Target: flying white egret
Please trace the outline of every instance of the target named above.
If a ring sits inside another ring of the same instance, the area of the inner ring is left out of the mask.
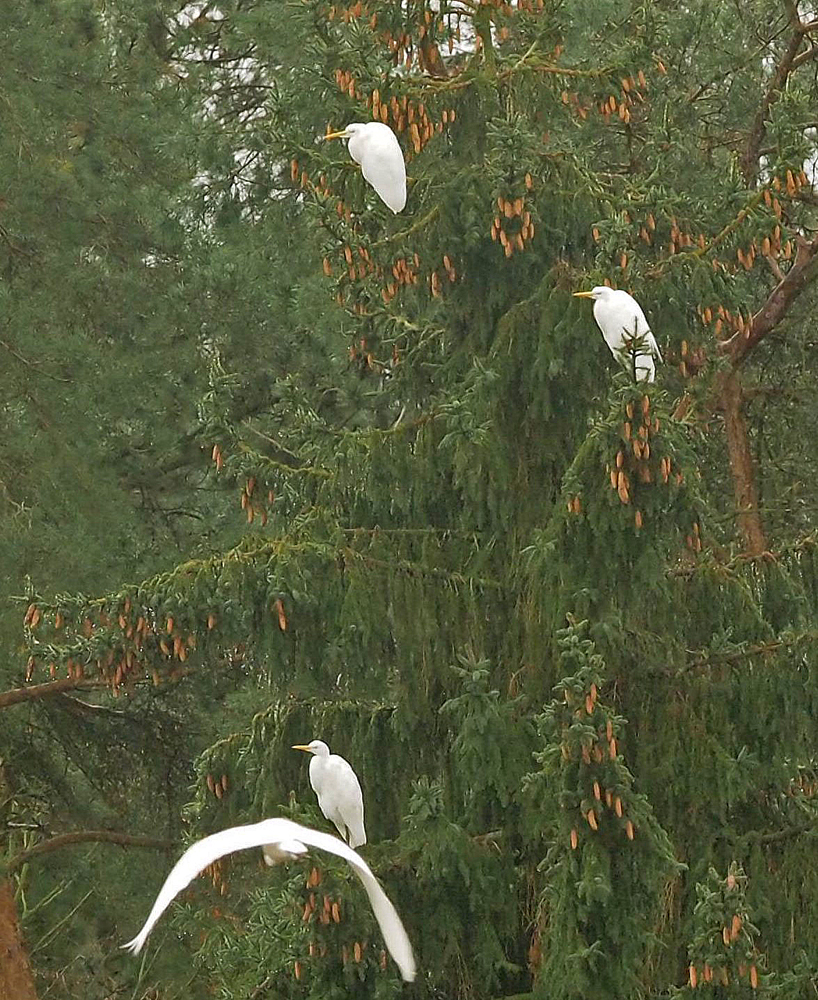
[[[597,286],[590,290],[573,293],[575,297],[590,298],[594,300],[593,315],[606,343],[616,360],[630,368],[631,358],[628,345],[635,341],[637,348],[634,365],[636,380],[653,382],[655,378],[655,359],[661,362],[662,358],[656,341],[642,309],[633,297],[623,290],[615,290],[606,286]]]
[[[206,837],[190,846],[169,873],[140,932],[122,947],[136,954],[141,950],[152,928],[172,900],[205,868],[221,857],[234,851],[262,846],[266,864],[271,865],[305,854],[310,846],[332,853],[347,860],[362,882],[379,925],[387,948],[399,967],[404,980],[411,981],[415,978],[416,967],[411,944],[398,914],[369,867],[358,854],[335,836],[313,830],[283,818],[270,818],[254,824],[233,827]]]
[[[348,138],[348,150],[353,160],[360,164],[364,177],[388,207],[397,215],[406,205],[406,174],[404,157],[396,136],[390,127],[381,122],[353,122],[340,131],[326,134],[323,139]]]
[[[357,777],[350,764],[340,755],[330,753],[328,745],[318,739],[304,745],[296,745],[292,748],[313,754],[309,767],[310,784],[318,799],[319,806],[324,816],[333,822],[339,833],[354,849],[367,843],[364,825],[364,811],[361,787]]]

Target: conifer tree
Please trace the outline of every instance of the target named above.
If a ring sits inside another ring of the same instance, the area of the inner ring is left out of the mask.
[[[200,237],[187,260],[192,286],[219,308],[200,314],[198,428],[211,490],[231,504],[243,532],[221,510],[207,515],[208,545],[91,595],[69,588],[56,595],[35,578],[22,608],[30,685],[45,683],[49,669],[129,703],[182,688],[202,715],[229,689],[197,762],[186,817],[193,837],[276,813],[323,825],[292,743],[319,736],[353,763],[365,791],[369,859],[403,916],[418,953],[420,993],[453,996],[659,996],[698,988],[798,997],[816,979],[814,754],[816,597],[814,384],[808,359],[815,256],[812,122],[816,22],[793,2],[695,3],[682,9],[608,3],[336,4],[312,0],[295,8],[260,2],[199,5],[190,17],[158,6],[149,20],[116,24],[114,51],[145,43],[181,93],[197,187],[177,192],[180,231]],[[204,885],[167,922],[194,954],[199,981],[227,996],[393,996],[399,985],[356,884],[342,868],[312,859],[260,876],[258,858],[235,857],[211,873],[217,900]],[[634,292],[646,311],[665,357],[654,386],[634,385],[613,363],[588,310],[570,292],[606,281]],[[397,217],[384,208],[342,150],[315,141],[326,129],[374,117],[391,125],[408,156],[409,204]],[[159,975],[135,976],[122,961],[117,980],[162,989]],[[189,972],[168,968],[166,983],[181,984]]]

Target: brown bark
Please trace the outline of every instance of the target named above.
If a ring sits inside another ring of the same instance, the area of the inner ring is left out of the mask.
[[[753,457],[751,452],[747,426],[742,407],[743,400],[739,370],[733,368],[721,377],[719,389],[719,406],[723,413],[728,453],[733,481],[739,528],[746,553],[751,556],[761,556],[767,549],[766,538],[759,509]]]
[[[424,37],[420,43],[419,51],[421,67],[428,75],[437,78],[445,78],[449,75],[438,48],[429,38]]]
[[[746,554],[757,557],[768,550],[758,502],[754,465],[746,422],[743,411],[743,397],[738,365],[785,317],[794,301],[815,278],[818,264],[818,237],[810,241],[798,236],[795,259],[785,275],[775,268],[780,280],[745,328],[719,344],[719,350],[729,355],[732,361],[732,369],[721,378],[719,386],[719,405],[724,415],[725,429],[740,530]]]
[[[20,931],[12,881],[8,878],[1,878],[0,883],[0,997],[10,1000],[37,1000],[37,995],[27,953],[25,949]]]

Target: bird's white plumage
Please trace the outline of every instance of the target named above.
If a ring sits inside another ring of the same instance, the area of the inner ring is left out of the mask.
[[[230,828],[197,841],[180,858],[167,877],[143,927],[133,939],[122,946],[135,954],[141,950],[152,928],[172,900],[206,867],[224,855],[239,850],[262,846],[268,865],[306,852],[309,846],[340,856],[350,864],[362,882],[379,925],[387,948],[399,967],[404,980],[413,981],[416,968],[411,944],[398,914],[365,861],[345,843],[332,835],[313,830],[283,818],[272,818],[253,824]]]
[[[330,753],[328,745],[319,739],[307,744],[292,747],[313,754],[309,768],[310,784],[317,796],[319,806],[324,816],[333,822],[342,838],[348,841],[350,847],[355,848],[366,844],[362,790],[358,778],[351,766],[342,756]]]
[[[361,123],[353,122],[340,132],[331,133],[324,138],[347,138],[349,154],[361,167],[363,176],[389,208],[395,213],[402,211],[406,203],[406,174],[404,157],[399,143],[392,129],[384,123],[376,122]]]
[[[591,291],[573,294],[594,299],[593,315],[605,341],[616,360],[631,368],[631,356],[628,345],[631,340],[642,341],[648,351],[636,353],[634,361],[635,375],[637,381],[653,382],[655,378],[655,360],[662,361],[658,345],[642,309],[633,297],[623,290],[615,290],[605,286],[596,286]]]

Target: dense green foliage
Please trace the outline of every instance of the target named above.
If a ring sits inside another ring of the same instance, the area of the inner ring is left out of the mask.
[[[255,852],[224,860],[162,919],[140,964],[115,949],[134,932],[184,840],[277,813],[325,827],[294,745],[318,736],[353,763],[365,793],[368,859],[403,916],[419,957],[418,996],[661,997],[696,988],[722,997],[758,993],[795,1000],[818,978],[818,881],[815,874],[818,560],[814,488],[818,467],[811,241],[818,196],[803,169],[815,152],[812,27],[791,4],[702,0],[686,5],[554,2],[331,5],[233,0],[217,5],[29,2],[2,15],[13,55],[0,69],[6,127],[0,141],[3,398],[0,402],[0,618],[6,687],[71,677],[73,688],[3,708],[1,813],[7,858],[63,830],[102,827],[172,841],[165,853],[97,844],[43,854],[14,869],[23,926],[44,996],[387,998],[402,989],[355,876],[321,856],[270,871]],[[655,385],[635,387],[613,362],[585,303],[570,293],[604,281],[634,291],[665,354]],[[376,115],[397,130],[408,160],[409,204],[393,217],[337,144],[315,142],[326,129]]]

